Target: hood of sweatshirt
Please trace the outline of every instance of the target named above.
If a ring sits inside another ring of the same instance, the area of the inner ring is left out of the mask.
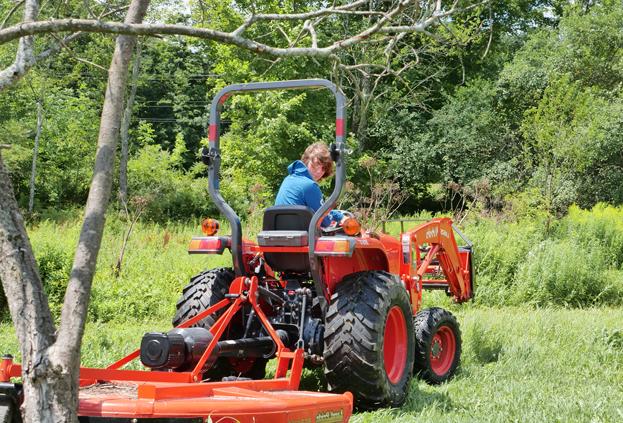
[[[300,160],[296,160],[288,166],[287,170],[289,175],[303,176],[313,180],[313,179],[308,169],[305,164],[301,161]]]

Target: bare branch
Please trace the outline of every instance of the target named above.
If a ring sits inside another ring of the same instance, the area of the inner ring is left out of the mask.
[[[89,17],[94,18],[96,17],[91,8],[89,2],[89,0],[83,0],[83,3]]]
[[[35,56],[30,58],[30,60],[22,60],[14,62],[13,64],[6,69],[0,72],[0,91],[16,82],[31,68],[39,62],[46,59],[52,55],[67,47],[67,44],[85,35],[85,32],[76,32],[61,39],[57,42]],[[116,8],[107,12],[102,12],[98,18],[99,19],[103,18],[127,9],[130,6],[125,6]]]
[[[268,20],[272,21],[281,20],[305,20],[334,14],[347,11],[368,4],[368,0],[356,0],[358,1],[337,7],[333,6],[319,10],[302,13],[286,14],[258,14],[248,18],[254,22],[264,20]]]
[[[232,35],[237,36],[241,36],[243,32],[251,26],[255,21],[255,15],[250,15],[252,16],[248,19],[233,32]]]
[[[232,32],[232,36],[241,36],[243,32],[256,22],[263,21],[271,21],[286,20],[290,21],[299,20],[307,20],[318,17],[335,14],[344,13],[358,14],[358,12],[352,11],[350,10],[366,4],[368,0],[356,0],[358,1],[337,7],[333,6],[315,11],[291,14],[253,14],[248,18],[236,30]],[[378,12],[369,12],[366,14],[375,14]]]
[[[464,12],[489,3],[489,0],[484,0],[474,4],[461,8],[457,8],[457,2],[455,1],[452,7],[448,10],[444,12],[441,12],[441,1],[439,0],[435,10],[429,17],[420,22],[412,25],[387,26],[380,28],[378,32],[383,33],[406,33],[417,32],[430,34],[426,32],[426,28],[427,28],[436,23],[442,18],[450,16],[459,12]]]
[[[472,5],[461,9],[457,7],[455,2],[450,9],[443,11],[440,0],[436,1],[431,13],[414,25],[390,25],[402,16],[406,9],[415,7],[415,0],[402,0],[392,9],[383,13],[382,17],[369,27],[355,35],[336,41],[325,47],[314,46],[310,47],[300,47],[292,46],[285,48],[268,45],[240,35],[251,24],[260,20],[282,20],[309,19],[334,14],[338,11],[357,7],[367,2],[360,0],[343,6],[326,8],[318,11],[297,14],[269,15],[253,15],[240,27],[231,33],[205,28],[195,28],[182,25],[158,24],[132,24],[82,19],[63,19],[33,22],[26,22],[0,30],[0,44],[25,36],[44,33],[71,31],[96,32],[117,34],[154,36],[158,34],[167,35],[181,35],[211,40],[237,46],[250,51],[281,57],[303,56],[328,57],[338,51],[369,40],[376,34],[388,34],[416,32],[428,34],[427,28],[437,23],[440,19],[476,6]]]
[[[287,41],[290,46],[294,45],[294,44],[288,35],[283,28],[279,25],[277,27],[277,31],[283,35],[283,36]]]
[[[24,2],[24,0],[19,0],[14,6],[5,17],[1,24],[0,25],[0,29],[4,28],[4,27],[7,22],[18,9]]]
[[[493,22],[491,5],[489,5],[489,19],[491,23],[491,25],[489,31],[489,35],[487,45],[485,50],[482,56],[481,55],[481,60],[485,58],[487,55],[489,51],[492,42],[493,36],[493,27],[494,23]]]
[[[392,10],[386,14],[380,19],[375,24],[354,36],[345,39],[337,42],[328,48],[335,50],[345,48],[358,43],[368,38],[376,33],[395,17],[399,15],[404,9],[412,3],[412,0],[401,0],[399,4]],[[432,20],[431,24],[435,22]]]
[[[33,64],[35,60],[33,54],[34,36],[28,36],[20,39],[18,48],[14,62],[8,67],[0,72],[0,90],[1,90],[12,84],[22,77]],[[36,20],[39,10],[37,0],[25,0],[24,9],[24,21],[26,25]]]
[[[104,67],[96,63],[90,61],[86,59],[81,58],[76,56],[72,53],[74,60],[81,62],[94,67],[105,72],[109,71]]]
[[[313,25],[310,20],[306,20],[304,24],[303,29],[307,31],[310,35],[312,40],[312,48],[317,48],[318,46],[317,34]]]
[[[65,39],[58,39],[55,34],[51,35],[59,41],[55,46],[57,47],[57,51],[65,47],[69,52],[74,60],[81,62],[94,67],[105,72],[109,71],[102,66],[86,59],[81,58],[76,55],[65,43]],[[81,35],[84,35],[84,33],[76,33],[71,36],[65,38],[71,40],[77,38]],[[48,55],[52,53],[51,49],[49,49],[39,55],[35,59],[35,63],[43,53],[47,53]]]
[[[40,61],[45,59],[61,50],[63,48],[67,47],[67,44],[87,34],[83,32],[76,32],[59,40],[59,41],[37,55],[34,60],[33,65]]]

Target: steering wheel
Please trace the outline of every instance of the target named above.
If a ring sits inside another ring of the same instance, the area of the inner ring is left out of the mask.
[[[343,228],[341,226],[337,225],[335,226],[321,227],[321,232],[326,235],[331,235],[343,232]]]

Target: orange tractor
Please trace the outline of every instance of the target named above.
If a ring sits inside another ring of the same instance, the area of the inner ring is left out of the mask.
[[[231,235],[218,235],[219,222],[207,218],[201,227],[206,236],[191,239],[189,254],[222,254],[226,248],[231,252],[233,266],[207,270],[192,278],[179,299],[172,331],[145,333],[138,350],[103,369],[81,368],[79,414],[82,422],[132,421],[185,422],[327,422],[348,421],[354,405],[362,410],[403,404],[413,373],[432,383],[442,383],[454,375],[460,360],[461,338],[458,323],[452,314],[440,308],[420,310],[423,289],[444,289],[458,303],[471,299],[473,292],[471,244],[452,224],[450,218],[436,218],[407,231],[402,228],[399,238],[363,230],[352,215],[338,227],[320,228],[321,219],[336,205],[345,181],[345,100],[339,88],[324,79],[230,85],[219,92],[211,105],[208,148],[203,149],[203,159],[209,170],[209,194],[231,227]],[[241,221],[219,192],[220,151],[219,146],[220,111],[225,100],[234,93],[293,88],[328,88],[336,97],[336,138],[330,150],[337,169],[333,193],[316,213],[303,206],[277,206],[266,209],[257,242],[242,239]],[[330,393],[298,391],[303,367],[323,367]],[[21,374],[21,367],[7,357],[0,365],[0,383]],[[138,357],[146,370],[128,370],[122,368]],[[265,379],[266,366],[269,359],[275,359],[274,376]],[[465,240],[467,247],[457,247],[455,232]]]

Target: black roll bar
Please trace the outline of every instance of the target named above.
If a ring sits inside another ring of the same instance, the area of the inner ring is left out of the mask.
[[[345,173],[344,156],[346,151],[345,142],[346,119],[345,98],[341,90],[328,80],[320,79],[311,79],[307,80],[296,80],[239,84],[230,85],[222,89],[214,98],[211,104],[209,127],[209,146],[208,151],[203,153],[208,165],[209,185],[209,192],[218,209],[229,221],[232,233],[231,251],[233,259],[234,270],[237,276],[244,276],[244,265],[242,257],[242,235],[240,219],[236,213],[220,194],[219,185],[219,173],[221,158],[219,145],[220,131],[220,115],[222,107],[227,98],[236,93],[272,90],[282,90],[316,88],[325,88],[330,90],[336,98],[336,134],[335,143],[332,147],[332,155],[336,165],[334,190],[330,196],[312,217],[309,228],[309,255],[311,272],[318,294],[322,293],[326,297],[326,287],[322,279],[320,267],[320,260],[315,254],[315,242],[319,234],[319,223],[330,209],[334,207],[342,191],[345,181]]]

